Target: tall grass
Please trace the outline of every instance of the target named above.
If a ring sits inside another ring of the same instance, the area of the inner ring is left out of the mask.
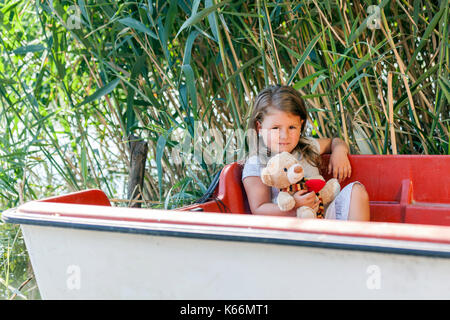
[[[123,198],[126,193],[126,180],[129,164],[128,135],[135,134],[149,142],[149,151],[144,186],[144,197],[148,206],[173,208],[198,198],[224,163],[236,160],[245,149],[237,130],[246,131],[254,96],[265,86],[278,83],[291,85],[301,92],[307,103],[311,120],[308,132],[317,137],[339,136],[349,144],[353,153],[376,154],[449,154],[450,85],[449,80],[448,1],[321,1],[244,1],[188,0],[111,2],[103,1],[0,1],[1,38],[0,85],[0,203],[3,208],[13,207],[30,199],[93,187],[101,188],[112,198]],[[18,232],[17,228],[2,235],[3,248],[10,248]],[[183,161],[174,161],[180,149]],[[0,279],[6,275],[3,262]],[[378,3],[379,15],[372,9]],[[16,287],[26,279],[16,280]],[[211,163],[210,158],[224,160]],[[6,261],[5,250],[1,261]]]

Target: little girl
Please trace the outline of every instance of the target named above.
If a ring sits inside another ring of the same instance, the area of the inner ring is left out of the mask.
[[[245,163],[242,174],[242,179],[249,203],[250,209],[253,214],[286,216],[296,216],[296,208],[303,206],[308,206],[315,210],[319,207],[319,200],[314,192],[299,191],[293,195],[296,202],[294,209],[287,211],[281,211],[276,202],[279,190],[265,185],[260,178],[261,170],[266,164],[271,155],[285,151],[290,152],[299,159],[306,176],[319,175],[320,155],[326,153],[331,153],[328,169],[328,173],[333,172],[333,176],[340,182],[351,176],[351,169],[348,157],[349,149],[345,142],[338,138],[330,139],[316,139],[303,137],[308,116],[303,100],[298,92],[291,87],[278,85],[269,87],[260,92],[256,98],[253,111],[248,128],[257,131],[257,148],[251,152]],[[370,220],[369,205],[369,197],[363,185],[358,182],[353,182],[343,188],[334,201],[326,207],[325,219],[353,220],[366,221]]]

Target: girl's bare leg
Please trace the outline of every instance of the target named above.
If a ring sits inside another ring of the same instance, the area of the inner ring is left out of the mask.
[[[351,198],[350,203],[348,218],[348,220],[359,221],[370,221],[370,216],[369,197],[367,192],[364,186],[359,183],[355,183],[352,188]]]

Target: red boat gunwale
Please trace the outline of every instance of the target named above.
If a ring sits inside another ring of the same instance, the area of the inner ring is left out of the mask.
[[[215,234],[223,232],[223,228],[243,233],[240,237],[262,237],[262,242],[271,242],[266,239],[264,231],[277,231],[283,232],[274,236],[283,239],[288,233],[295,234],[315,234],[319,236],[315,241],[324,247],[329,240],[321,236],[355,237],[361,239],[378,239],[386,241],[403,241],[441,245],[447,247],[437,247],[447,258],[450,253],[450,228],[443,226],[389,223],[307,219],[299,219],[291,217],[280,217],[198,212],[189,212],[102,206],[38,201],[31,201],[21,206],[13,212],[4,214],[5,221],[11,223],[78,228],[85,228],[99,230],[139,233],[147,233],[153,229],[158,235],[164,229],[168,230],[169,235],[182,236],[199,234],[202,238],[206,235],[212,239],[216,238]],[[89,197],[100,194],[101,190],[86,190],[77,194],[83,197]],[[426,250],[422,245],[420,251]],[[395,247],[395,242],[389,245]]]
[[[133,223],[140,223],[144,229],[154,224],[199,229],[204,227],[237,228],[243,232],[254,230],[269,230],[337,236],[413,241],[441,244],[446,245],[450,244],[450,186],[448,173],[450,165],[448,156],[349,156],[353,170],[352,177],[343,183],[342,187],[353,181],[359,181],[364,184],[371,198],[371,222],[340,221],[334,220],[303,220],[287,217],[258,216],[249,214],[248,206],[241,180],[241,165],[234,163],[225,166],[220,175],[219,183],[213,195],[215,199],[169,211],[163,210],[112,207],[109,200],[102,190],[88,190],[26,203],[18,208],[13,214],[5,214],[6,219],[13,223],[37,224],[56,223],[99,225],[112,223],[118,227]],[[324,156],[324,166],[328,164],[328,157]],[[388,166],[390,175],[385,173]],[[224,210],[233,214],[223,214]],[[324,175],[326,179],[331,177]]]

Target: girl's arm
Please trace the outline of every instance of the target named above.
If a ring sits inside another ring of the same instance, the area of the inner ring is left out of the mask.
[[[262,183],[261,178],[256,176],[249,176],[243,179],[243,183],[246,193],[250,209],[253,214],[267,215],[284,216],[296,216],[295,210],[287,211],[281,211],[277,204],[271,202],[271,192],[270,187]]]
[[[350,163],[348,157],[349,151],[349,147],[344,141],[339,138],[335,138],[331,139],[330,138],[326,139],[318,139],[320,147],[320,154],[324,154],[331,153],[330,159],[328,167],[328,174],[333,173],[333,177],[338,179],[340,182],[347,178],[351,177],[351,168]]]
[[[270,187],[262,183],[261,178],[256,176],[249,176],[243,179],[243,183],[246,193],[248,201],[252,214],[293,217],[296,217],[296,211],[298,207],[305,205],[315,209],[320,204],[314,192],[307,193],[301,192],[297,192],[294,196],[296,203],[295,207],[289,211],[281,211],[277,204],[271,202],[271,192]]]

